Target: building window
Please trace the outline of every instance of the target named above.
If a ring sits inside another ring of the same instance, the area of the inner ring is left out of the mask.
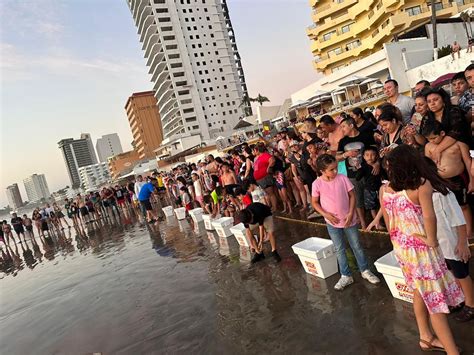
[[[360,46],[361,46],[361,42],[360,40],[356,40],[351,42],[346,45],[346,50],[351,50]]]
[[[176,72],[178,73],[173,73],[173,76],[176,77],[183,77],[184,76],[184,72]]]
[[[167,45],[164,47],[168,50],[172,50],[177,49],[177,45]]]
[[[161,27],[161,30],[164,32],[168,31],[172,31],[173,28],[171,26],[167,26],[165,27]]]
[[[405,10],[409,16],[415,16],[421,14],[422,11],[421,6],[413,6],[415,7],[406,8],[406,10]]]
[[[341,27],[341,33],[345,33],[349,32],[351,27],[353,23],[352,23],[345,25]]]
[[[158,22],[169,22],[171,21],[170,17],[166,17],[164,18],[160,18],[159,17]]]
[[[176,82],[176,86],[183,86],[187,85],[187,81],[179,81],[181,82]]]
[[[168,35],[170,36],[165,36],[162,38],[166,41],[170,40],[174,40],[175,38],[175,36],[173,35]]]
[[[180,55],[178,54],[171,54],[167,57],[170,59],[176,59],[180,58]]]
[[[335,56],[341,53],[342,52],[341,47],[338,47],[332,50],[328,51],[328,57],[330,58]]]
[[[154,4],[165,4],[165,0],[154,0]]]
[[[330,40],[331,37],[336,34],[336,31],[334,30],[332,31],[327,33],[323,35],[323,41],[326,41]]]
[[[442,2],[435,2],[435,10],[438,11],[442,10],[443,9],[443,5]],[[427,3],[428,8],[431,8],[431,1]]]
[[[156,13],[168,13],[168,9],[166,8],[158,8],[157,10],[156,8]]]

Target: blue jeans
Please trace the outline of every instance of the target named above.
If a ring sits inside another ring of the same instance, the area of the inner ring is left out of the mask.
[[[347,228],[337,228],[327,224],[327,229],[330,237],[334,244],[337,258],[341,275],[347,276],[351,276],[351,271],[349,267],[345,250],[345,246],[344,233],[348,241],[355,257],[360,271],[362,272],[368,269],[368,263],[366,257],[359,240],[359,234],[357,225]]]

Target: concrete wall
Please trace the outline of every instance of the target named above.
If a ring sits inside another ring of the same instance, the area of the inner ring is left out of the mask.
[[[450,73],[455,73],[464,70],[471,62],[474,58],[473,53],[466,53],[466,49],[461,51],[461,58],[459,59],[457,58],[453,61],[451,56],[444,57],[437,60],[407,71],[406,74],[408,83],[410,87],[414,87],[414,86],[419,80],[424,79],[430,81],[430,82],[445,74]]]
[[[451,45],[454,41],[458,41],[460,43],[461,47],[465,49],[467,46],[467,35],[462,23],[438,23],[437,28],[438,48],[440,48],[447,45]],[[426,27],[430,38],[433,38],[433,32],[431,24],[427,24]],[[472,24],[472,25],[474,29],[474,24]]]
[[[433,54],[432,47],[432,43],[430,39],[416,39],[414,40],[408,40],[397,42],[388,43],[384,45],[384,50],[388,59],[388,68],[390,73],[390,77],[397,80],[399,84],[399,88],[400,92],[405,92],[410,90],[411,88],[408,82],[406,74],[406,70],[432,61]]]

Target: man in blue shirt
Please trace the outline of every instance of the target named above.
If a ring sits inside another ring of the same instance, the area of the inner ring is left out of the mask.
[[[158,220],[153,211],[153,208],[150,199],[155,189],[152,183],[151,183],[149,179],[140,189],[138,196],[138,200],[139,200],[142,207],[146,212],[146,216],[148,220],[149,223],[152,223]]]

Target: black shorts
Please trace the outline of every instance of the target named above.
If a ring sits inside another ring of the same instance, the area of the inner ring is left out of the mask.
[[[48,231],[49,229],[49,227],[47,221],[43,220],[41,226],[41,230],[44,231]]]
[[[144,207],[146,211],[152,211],[153,209],[151,203],[149,199],[141,201],[140,200],[140,204]]]
[[[374,191],[366,189],[364,189],[363,192],[363,201],[365,209],[370,210],[377,210],[379,207],[379,196],[378,191]]]
[[[57,217],[60,218],[64,218],[65,217],[63,213],[60,211],[58,212],[57,213]]]
[[[235,197],[235,189],[240,186],[237,184],[231,184],[229,185],[225,185],[224,188],[227,194],[232,196]]]
[[[16,233],[17,234],[24,233],[24,229],[23,226],[18,227],[14,228],[14,229]]]
[[[27,231],[32,232],[33,230],[33,226],[31,225],[27,226],[25,226]]]
[[[456,279],[463,279],[469,276],[469,262],[467,263],[460,261],[448,259],[445,259],[448,268],[452,273]]]
[[[84,206],[80,208],[80,212],[82,216],[85,216],[89,214],[88,208]]]
[[[460,206],[464,206],[468,204],[467,199],[468,193],[467,195],[469,180],[468,176],[466,172],[463,173],[459,175],[448,179],[451,183],[452,182],[455,186],[452,191],[455,195],[456,199]]]

